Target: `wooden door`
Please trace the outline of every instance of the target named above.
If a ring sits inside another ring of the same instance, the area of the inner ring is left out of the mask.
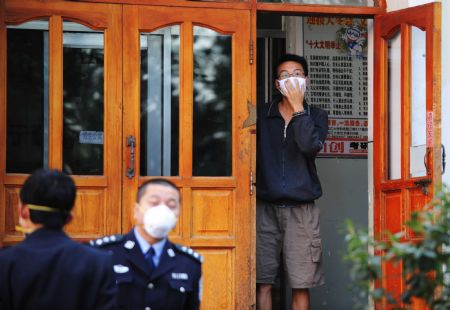
[[[420,210],[432,198],[436,187],[441,181],[441,136],[440,125],[441,121],[440,82],[440,3],[434,3],[389,13],[375,18],[375,52],[374,123],[374,178],[375,188],[374,231],[377,239],[386,240],[386,230],[393,233],[404,232],[407,240],[412,240],[416,237],[404,226],[413,211]],[[401,279],[401,265],[384,264],[382,269],[383,285],[397,297],[401,294],[404,284]],[[386,308],[387,304],[380,304],[379,308]]]
[[[75,219],[66,229],[71,235],[81,241],[120,231],[121,225],[120,209],[121,191],[121,138],[121,108],[122,48],[121,7],[117,5],[94,4],[60,1],[5,1],[5,22],[1,26],[0,130],[0,219],[1,243],[7,244],[17,242],[23,237],[14,230],[18,218],[17,209],[18,193],[26,177],[34,170],[43,167],[60,169],[74,176],[78,191],[75,209]]]
[[[162,176],[170,179],[181,189],[182,205],[179,223],[170,238],[174,241],[192,247],[204,256],[202,309],[247,309],[251,302],[251,277],[253,246],[251,235],[253,223],[250,199],[251,140],[249,128],[245,128],[244,122],[248,115],[247,104],[250,99],[250,64],[249,57],[250,35],[250,11],[238,10],[195,8],[130,6],[124,5],[123,25],[124,65],[123,85],[124,111],[122,144],[127,145],[123,150],[123,232],[132,227],[132,212],[137,188],[145,179]]]

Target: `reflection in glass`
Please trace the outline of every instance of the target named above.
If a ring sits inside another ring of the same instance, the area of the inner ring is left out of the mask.
[[[329,5],[333,5],[338,6],[338,5],[349,6],[360,6],[373,7],[374,5],[374,1],[372,0],[257,0],[260,2],[282,2],[286,3],[305,4]]]
[[[401,54],[401,38],[400,31],[397,31],[389,41],[388,39],[388,119],[388,132],[389,136],[388,153],[388,179],[401,179],[401,65],[402,61]]]
[[[413,177],[426,176],[426,168],[424,164],[426,137],[426,32],[416,27],[411,27],[411,98],[411,125],[410,166],[410,176]]]
[[[232,172],[231,160],[232,152],[232,76],[232,61],[231,54],[232,50],[231,35],[222,35],[214,31],[202,27],[194,26],[194,113],[193,122],[193,176],[230,176]]]
[[[39,168],[48,167],[48,59],[49,55],[48,34],[48,21],[33,21],[16,26],[7,26],[7,108],[6,167],[6,173],[30,173]]]
[[[151,33],[141,34],[140,39],[141,80],[140,107],[140,136],[141,140],[140,155],[140,176],[178,176],[179,148],[179,52],[180,45],[179,26],[171,26]]]
[[[103,122],[104,110],[104,38],[103,33],[94,31],[79,24],[64,21],[63,26],[63,169],[66,173],[78,175],[103,175],[103,142],[104,126]]]

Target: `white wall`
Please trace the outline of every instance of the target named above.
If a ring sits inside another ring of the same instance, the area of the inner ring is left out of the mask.
[[[424,0],[388,0],[386,1],[387,5],[387,11],[393,11],[424,4],[434,2],[440,2],[442,1]]]

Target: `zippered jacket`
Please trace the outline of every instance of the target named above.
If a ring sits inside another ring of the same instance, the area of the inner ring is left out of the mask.
[[[285,127],[285,122],[277,107],[281,100],[279,97],[258,109],[257,128],[257,169],[256,190],[258,199],[285,204],[295,204],[314,201],[322,195],[321,185],[317,173],[315,162],[316,156],[323,146],[328,130],[328,116],[326,111],[304,103],[305,114],[295,116]]]

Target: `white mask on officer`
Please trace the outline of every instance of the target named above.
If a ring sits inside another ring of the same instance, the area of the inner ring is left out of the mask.
[[[159,239],[166,237],[171,230],[176,226],[177,218],[173,211],[164,204],[161,204],[156,206],[148,208],[144,213],[143,222],[144,229],[148,234],[154,238]]]
[[[291,84],[292,85],[296,88],[297,83],[299,84],[300,88],[300,89],[304,89],[305,92],[306,90],[306,79],[301,77],[296,77],[292,76],[285,79],[281,79],[277,80],[279,85],[279,89],[281,93],[286,97],[287,91],[285,83],[289,80]]]

